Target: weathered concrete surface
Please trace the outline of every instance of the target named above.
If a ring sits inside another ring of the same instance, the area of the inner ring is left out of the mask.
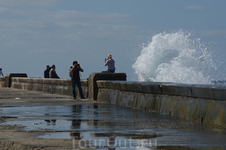
[[[7,113],[7,116],[2,116],[5,110],[2,109],[7,108],[12,108],[14,109],[22,107],[25,108],[39,106],[37,107],[43,106],[68,105],[83,104],[88,103],[92,103],[94,102],[87,99],[83,100],[73,100],[70,96],[54,95],[50,94],[24,90],[20,90],[11,88],[0,88],[0,123],[11,120],[19,118],[20,117],[15,117],[18,113],[11,114]],[[21,131],[24,127],[17,125],[10,126],[10,125],[0,125],[0,149],[5,150],[55,150],[72,149],[72,140],[58,139],[41,139],[35,138],[38,136],[49,132],[45,130],[41,131]],[[77,144],[78,140],[74,140],[75,144]],[[31,121],[33,116],[30,116]]]
[[[3,87],[5,87],[5,77],[0,77],[0,88]]]
[[[179,150],[190,149],[226,149],[226,130],[212,125],[182,121],[178,119],[163,115],[121,107],[98,101],[84,100],[72,100],[71,96],[66,96],[29,91],[10,88],[0,88],[0,123],[5,122],[0,125],[0,148],[5,150],[70,150],[78,148],[79,142],[80,140],[97,139],[105,139],[110,137],[114,137],[122,142],[126,141],[129,145],[131,140],[134,145],[132,145],[126,149],[135,150],[140,149],[139,140],[151,140],[152,144],[151,146],[144,145],[144,149],[148,150],[155,149],[175,149]],[[103,145],[92,146],[92,148],[87,145],[86,149],[107,149],[106,144],[102,143]],[[120,150],[119,145],[115,148]]]
[[[84,96],[92,100],[101,100],[124,106],[130,107],[143,110],[147,110],[177,117],[183,119],[216,124],[226,126],[226,113],[225,103],[226,95],[226,87],[218,87],[210,85],[193,85],[169,83],[151,82],[126,82],[126,73],[92,73],[88,80],[81,80]],[[12,77],[11,81],[11,85],[13,88],[30,90],[34,91],[38,91],[55,94],[69,95],[72,96],[71,81],[68,79],[53,79],[31,78],[26,78]],[[77,97],[79,97],[78,89],[76,87]]]
[[[127,77],[125,73],[91,73],[88,79],[88,88],[89,94],[88,98],[92,100],[97,100],[98,89],[96,81],[101,80],[105,80],[118,81],[116,80],[126,81],[126,77]]]
[[[98,100],[105,101],[122,106],[128,107],[141,110],[145,110],[175,117],[192,121],[202,122],[207,123],[211,123],[222,126],[226,126],[226,103],[224,93],[225,95],[226,91],[224,88],[217,88],[209,86],[197,86],[187,85],[168,83],[158,83],[126,82],[117,81],[113,82],[107,81],[97,81],[97,85],[99,89],[98,94]]]
[[[54,94],[60,94],[65,95],[72,96],[72,89],[71,80],[67,79],[58,79],[44,78],[46,79],[40,78],[20,78],[16,77],[18,78],[12,78],[11,88],[30,90],[33,91],[39,91]],[[87,98],[88,96],[88,81],[86,80],[81,80],[81,84],[83,91],[84,97]],[[77,98],[79,98],[80,97],[79,92],[77,86],[76,87]]]

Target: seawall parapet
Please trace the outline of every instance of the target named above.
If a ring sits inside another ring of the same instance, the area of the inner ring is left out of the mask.
[[[97,82],[97,81],[102,80],[103,80],[120,81],[118,80],[122,81],[126,81],[127,76],[126,75],[125,73],[93,73],[89,75],[88,82],[89,94],[88,98],[92,100],[97,100],[98,91]]]
[[[126,81],[126,74],[124,73],[115,74],[111,73],[94,73],[86,80],[81,80],[83,92],[85,97],[93,100],[104,101],[114,104],[137,109],[168,115],[182,119],[204,123],[212,123],[217,125],[226,126],[226,87],[207,85],[194,85],[170,83],[152,82],[130,82]],[[11,77],[10,87],[13,88],[44,92],[58,94],[68,95],[72,96],[71,82],[70,79],[51,79],[37,78],[15,77]],[[0,87],[8,87],[6,83],[10,80],[6,78],[0,78]],[[79,93],[77,87],[76,89],[77,93]]]
[[[71,96],[72,95],[72,91],[71,80],[69,79],[60,79],[42,78],[27,78],[13,77],[12,80],[11,87],[13,88],[29,90],[34,91],[38,91],[55,94],[67,95]],[[87,98],[88,96],[88,81],[86,80],[81,80],[81,86],[83,90],[84,97]],[[76,86],[77,97],[79,97],[79,94],[78,89]]]
[[[180,118],[191,121],[197,121],[203,123],[213,123],[217,125],[226,126],[226,94],[226,89],[222,87],[217,87],[209,85],[191,85],[170,83],[140,82],[105,81],[97,81],[98,91],[98,95],[97,99],[101,101],[107,101],[107,102],[119,105],[136,109],[144,110]]]

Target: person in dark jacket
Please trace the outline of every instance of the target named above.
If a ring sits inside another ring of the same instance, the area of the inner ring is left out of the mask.
[[[51,78],[59,78],[59,77],[56,72],[56,68],[55,65],[52,65],[51,76]]]
[[[49,74],[51,69],[51,66],[50,68],[48,64],[46,67],[46,70],[44,72],[44,78],[49,78]]]
[[[72,90],[74,99],[76,99],[75,85],[77,84],[79,91],[81,99],[84,99],[84,97],[81,86],[80,76],[79,72],[84,72],[84,71],[80,66],[76,60],[75,62],[74,60],[73,65],[70,69],[71,78],[72,86]]]

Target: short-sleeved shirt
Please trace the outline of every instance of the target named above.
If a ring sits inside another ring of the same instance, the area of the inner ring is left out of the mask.
[[[108,69],[113,70],[115,70],[115,61],[112,59],[110,59],[106,61],[105,66],[108,65]]]
[[[70,79],[75,80],[80,80],[80,76],[79,71],[80,71],[80,67],[76,67],[76,69],[75,67],[72,74],[72,78]]]

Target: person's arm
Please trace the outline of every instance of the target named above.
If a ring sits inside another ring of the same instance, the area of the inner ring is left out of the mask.
[[[105,66],[107,66],[109,61],[105,59],[106,61],[105,62]]]
[[[70,72],[72,73],[74,71],[75,65],[72,67],[71,66]]]
[[[85,71],[80,67],[80,71],[83,72]]]

